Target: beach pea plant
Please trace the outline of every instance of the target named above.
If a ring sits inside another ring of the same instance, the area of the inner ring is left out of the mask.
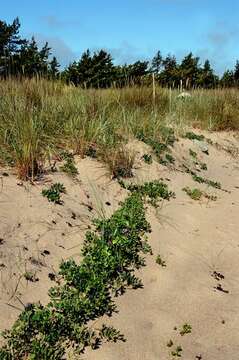
[[[111,316],[117,309],[115,302],[115,297],[121,295],[130,287],[134,289],[142,287],[142,281],[135,275],[134,270],[140,268],[145,265],[145,254],[152,252],[146,236],[151,230],[150,225],[147,221],[144,207],[145,195],[154,196],[160,194],[169,199],[169,193],[165,186],[145,184],[138,188],[131,189],[131,193],[121,206],[110,218],[99,219],[94,221],[94,230],[87,232],[82,250],[82,261],[78,264],[75,260],[70,259],[61,263],[59,273],[59,281],[49,291],[50,302],[44,306],[39,303],[27,305],[11,329],[3,333],[4,344],[0,351],[0,360],[31,359],[43,360],[48,359],[59,360],[65,358],[67,348],[77,354],[82,354],[87,346],[96,349],[105,341],[125,341],[124,337],[118,330],[111,326],[103,325],[99,328],[95,329],[92,322],[103,315]]]

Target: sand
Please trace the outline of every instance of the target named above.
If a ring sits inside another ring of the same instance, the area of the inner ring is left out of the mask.
[[[147,255],[147,266],[138,271],[145,288],[138,290],[129,290],[121,297],[117,298],[119,313],[110,318],[99,319],[99,323],[111,324],[119,329],[125,336],[128,341],[115,344],[106,343],[97,351],[87,350],[81,359],[94,360],[163,360],[172,359],[171,351],[179,344],[182,348],[181,359],[232,360],[239,360],[239,220],[239,166],[238,155],[239,141],[230,133],[211,133],[206,135],[219,145],[209,145],[209,155],[202,153],[192,141],[183,139],[176,143],[173,152],[177,164],[170,169],[153,161],[152,165],[145,164],[141,159],[142,154],[150,150],[147,146],[136,141],[129,144],[137,153],[134,181],[143,181],[162,178],[176,194],[176,198],[162,203],[159,209],[148,208],[147,216],[153,230],[149,237],[153,252],[153,256]],[[13,172],[8,169],[0,169],[0,174],[7,171],[10,176],[1,176],[0,199],[0,250],[0,330],[9,328],[27,303],[41,301],[44,305],[48,300],[47,290],[53,285],[47,274],[52,273],[57,274],[58,265],[62,259],[73,257],[80,262],[80,252],[85,232],[90,225],[93,217],[100,216],[109,216],[128,194],[109,175],[103,165],[94,160],[76,158],[79,175],[73,180],[63,173],[46,174],[42,180],[33,185],[19,182]],[[220,182],[224,191],[195,183],[189,174],[180,171],[182,162],[190,163],[189,148],[197,152],[201,161],[207,163],[208,169],[198,175]],[[67,190],[67,194],[63,196],[64,206],[51,204],[40,194],[51,182],[63,182]],[[186,186],[197,187],[206,192],[217,197],[216,201],[205,199],[194,201],[181,189]],[[39,281],[32,283],[23,278],[26,271],[34,272]],[[191,325],[192,331],[184,336],[180,335],[180,330],[185,323]],[[166,267],[159,266],[155,261],[158,254],[166,261]],[[214,271],[225,278],[217,281]],[[173,346],[169,348],[166,343],[173,341]]]

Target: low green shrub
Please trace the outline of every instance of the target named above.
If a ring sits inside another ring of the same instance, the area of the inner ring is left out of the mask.
[[[137,135],[136,135],[138,139],[142,141],[151,147],[154,153],[161,162],[162,160],[162,156],[165,152],[166,151],[170,151],[170,146],[172,147],[173,146],[176,139],[173,129],[165,126],[161,126],[158,131],[159,135],[159,138],[155,138],[154,136],[147,136],[143,130],[140,130]],[[169,159],[168,162],[172,162]]]
[[[154,180],[156,181],[147,182],[142,185],[136,184],[131,184],[127,185],[122,181],[119,182],[122,187],[134,193],[135,192],[140,194],[143,196],[148,198],[150,204],[156,207],[158,206],[158,201],[161,199],[169,200],[170,198],[175,196],[174,192],[168,190],[168,185],[158,180]]]
[[[75,165],[74,160],[73,158],[67,158],[67,159],[64,164],[60,169],[64,172],[73,177],[77,175],[78,173],[78,171]]]
[[[143,159],[145,163],[150,164],[152,164],[152,155],[148,154],[143,154],[142,159]]]
[[[190,131],[191,132],[187,132],[185,135],[185,138],[192,140],[204,141],[203,140],[205,139],[204,135],[200,135],[196,134],[195,133]]]
[[[180,331],[180,335],[183,336],[186,334],[188,334],[192,332],[192,327],[191,325],[186,323],[186,324],[183,325],[181,330]]]
[[[207,168],[207,164],[205,163],[200,163],[200,168],[201,170],[205,170],[206,172]]]
[[[53,202],[56,204],[61,204],[63,203],[61,199],[61,195],[62,193],[66,193],[66,190],[63,184],[59,183],[55,183],[48,189],[46,189],[42,190],[42,195],[47,198],[49,202]]]
[[[156,258],[156,263],[161,266],[164,267],[166,267],[166,262],[163,260],[162,259],[159,253]]]
[[[31,271],[28,271],[24,273],[24,277],[26,280],[31,282],[35,282],[39,281],[39,280],[36,275],[36,273]]]
[[[190,198],[191,196],[191,199],[196,200],[200,200],[202,198],[203,194],[203,192],[199,189],[198,188],[190,189],[189,187],[185,187],[184,189],[183,187],[183,191],[185,191]]]
[[[182,352],[183,350],[181,346],[180,345],[176,347],[175,350],[172,351],[171,354],[173,357],[181,357],[182,356]]]
[[[197,153],[195,152],[191,149],[189,149],[189,152],[190,156],[194,158],[195,159],[197,159]]]
[[[163,166],[168,166],[169,164],[173,164],[175,163],[175,159],[171,154],[167,153],[164,156],[159,159],[160,164],[165,165]]]
[[[159,193],[165,198],[170,198],[171,194],[164,185],[151,185],[142,186],[137,190],[132,188],[132,193],[115,213],[108,219],[94,220],[95,230],[87,232],[82,251],[82,260],[79,265],[72,259],[62,262],[60,269],[61,281],[49,290],[50,302],[45,306],[38,304],[29,304],[21,314],[11,330],[3,332],[5,344],[0,351],[0,360],[14,360],[33,359],[44,360],[48,359],[59,360],[66,356],[66,348],[70,347],[76,354],[80,354],[89,346],[96,350],[103,340],[116,342],[117,340],[126,341],[117,329],[104,325],[99,329],[93,331],[92,326],[87,327],[87,323],[104,315],[112,315],[116,310],[116,305],[113,297],[123,294],[128,287],[137,288],[142,287],[142,281],[135,276],[134,271],[145,265],[143,254],[150,253],[151,249],[145,237],[146,233],[151,231],[150,226],[145,217],[144,200],[144,195],[154,196]]]

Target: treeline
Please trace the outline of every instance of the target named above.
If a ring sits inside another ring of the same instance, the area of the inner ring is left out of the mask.
[[[84,52],[79,60],[72,63],[64,70],[60,72],[60,66],[56,58],[51,53],[51,49],[47,43],[41,48],[39,48],[34,38],[30,40],[24,39],[19,35],[20,23],[17,17],[12,24],[8,24],[4,21],[0,21],[0,76],[5,78],[9,76],[28,76],[26,77],[41,76],[51,78],[60,78],[68,83],[85,88],[105,88],[113,86],[118,87],[146,84],[152,83],[152,77],[154,76],[155,81],[163,87],[182,88],[187,89],[196,88],[239,87],[239,61],[236,62],[234,70],[227,70],[220,79],[218,75],[217,76],[208,59],[201,66],[199,57],[194,56],[191,52],[179,63],[174,55],[168,55],[164,58],[159,50],[151,61],[137,61],[133,64],[115,65],[111,54],[104,50],[100,50],[92,53],[88,50]]]
[[[39,48],[34,38],[30,40],[24,39],[19,35],[20,23],[17,17],[12,24],[8,24],[4,21],[0,21],[0,74],[2,77],[13,76],[23,76],[32,77],[38,75],[43,76],[59,77],[59,66],[56,57],[50,58],[51,50],[47,43],[41,48]]]

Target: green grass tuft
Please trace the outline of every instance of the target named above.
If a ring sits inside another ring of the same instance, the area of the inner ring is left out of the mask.
[[[185,187],[184,189],[183,187],[183,192],[184,190],[187,194],[187,195],[191,197],[191,199],[196,200],[200,200],[202,198],[203,194],[203,192],[199,189],[198,188],[190,189],[189,187]]]

